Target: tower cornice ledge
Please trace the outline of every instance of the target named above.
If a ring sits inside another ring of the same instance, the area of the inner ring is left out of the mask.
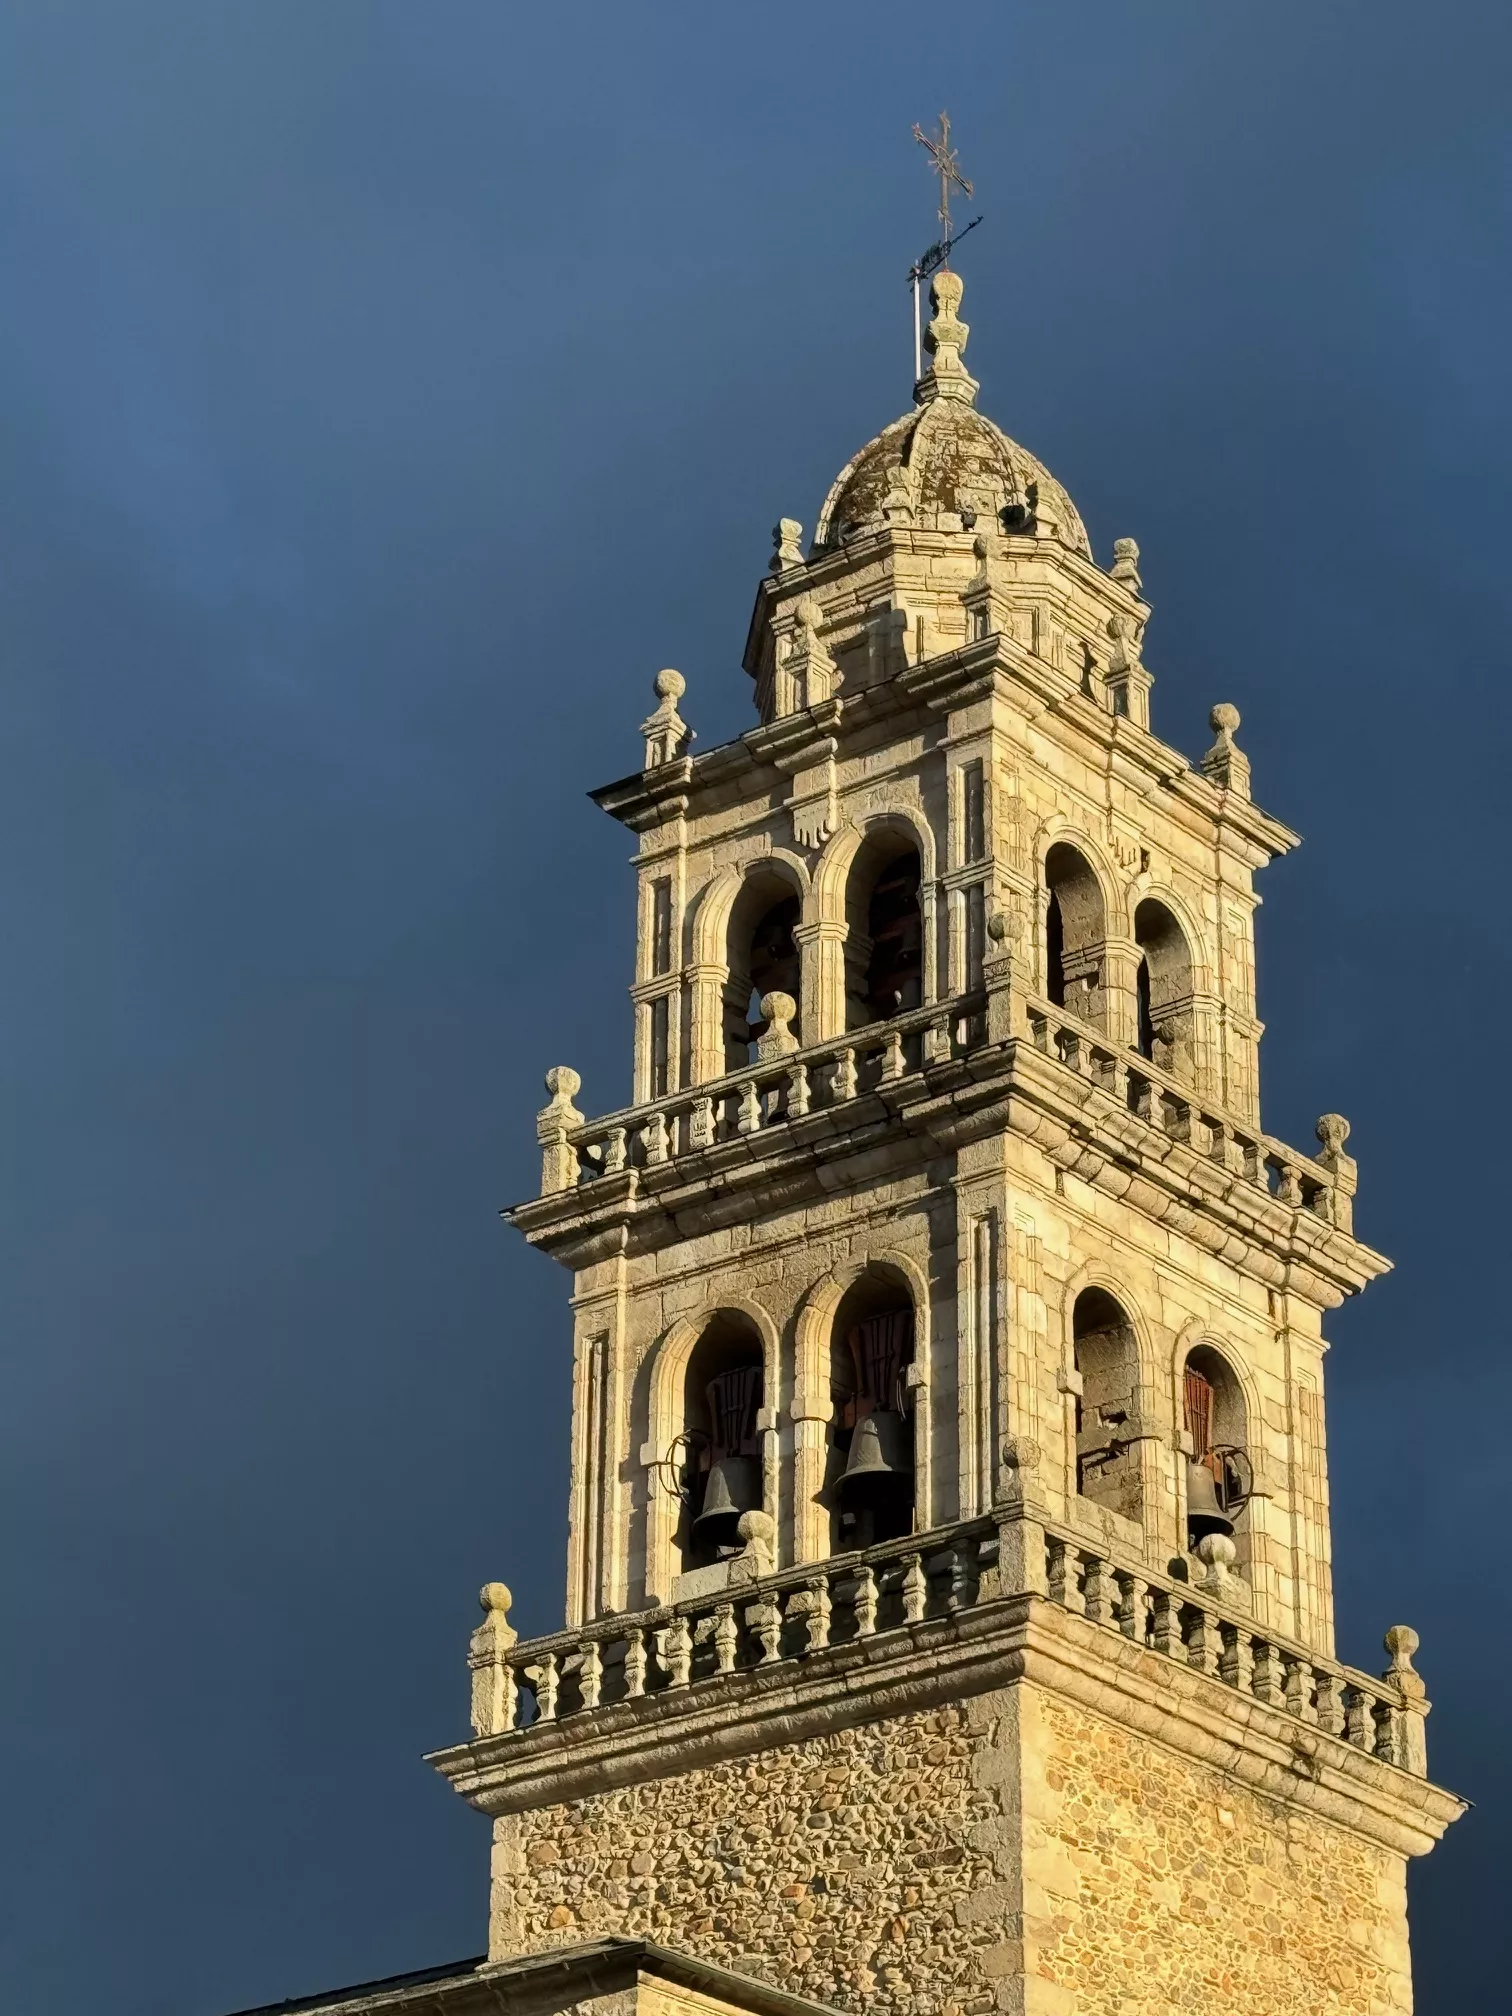
[[[783,1599],[803,1598],[823,1573],[840,1590],[856,1565],[842,1558],[751,1584],[725,1612],[772,1619],[769,1656],[757,1663],[599,1704],[437,1751],[427,1759],[476,1809],[496,1815],[553,1805],[702,1768],[716,1762],[1028,1683],[1213,1768],[1256,1793],[1321,1817],[1403,1855],[1424,1855],[1465,1808],[1463,1800],[1380,1754],[1383,1731],[1420,1718],[1427,1705],[1357,1671],[1308,1657],[1307,1701],[1320,1681],[1334,1700],[1377,1701],[1376,1711],[1350,1708],[1371,1748],[1319,1726],[1316,1707],[1301,1716],[1221,1677],[1216,1649],[1220,1633],[1250,1661],[1259,1635],[1250,1619],[1228,1620],[1193,1593],[1141,1571],[1139,1585],[1204,1618],[1214,1649],[1210,1671],[1191,1663],[1201,1629],[1175,1641],[1173,1658],[1036,1590],[998,1594],[999,1570],[987,1567],[976,1597],[894,1628],[781,1656],[777,1632]],[[629,1636],[663,1644],[680,1617],[687,1638],[700,1622],[687,1606],[602,1620],[590,1632],[517,1644],[511,1662],[520,1673],[539,1677],[549,1655],[554,1671]],[[974,1544],[971,1528],[915,1536],[912,1547],[943,1575],[953,1548]],[[1033,1526],[1029,1545],[1044,1548],[1045,1532]],[[1050,1534],[1051,1554],[1070,1544]],[[1098,1560],[1095,1573],[1112,1576],[1111,1564]],[[1296,1664],[1278,1645],[1274,1657]]]
[[[1029,1141],[1059,1170],[1133,1207],[1277,1291],[1293,1292],[1319,1308],[1336,1307],[1391,1266],[1334,1220],[1333,1196],[1320,1164],[1245,1126],[1139,1058],[1124,1059],[1061,1012],[1031,998],[1025,1008],[1041,1035],[985,1044],[880,1079],[868,1091],[721,1135],[716,1114],[746,1101],[783,1098],[796,1073],[816,1087],[833,1059],[901,1045],[917,1024],[968,1022],[974,997],[963,997],[671,1096],[574,1128],[568,1138],[585,1174],[576,1184],[513,1206],[502,1215],[534,1244],[576,1270],[615,1254],[640,1253],[815,1202],[884,1175],[904,1175],[996,1133]],[[1051,1030],[1074,1033],[1075,1065],[1051,1045]],[[1146,1118],[1129,1106],[1131,1074],[1151,1114]],[[1163,1101],[1188,1136],[1178,1139],[1159,1113]],[[1287,1202],[1268,1187],[1276,1172],[1298,1201]],[[706,1143],[691,1145],[700,1114]]]
[[[810,750],[832,737],[839,757],[870,730],[898,737],[912,714],[921,728],[945,712],[994,695],[1019,714],[1054,711],[1097,755],[1141,791],[1160,790],[1205,828],[1229,838],[1255,867],[1290,852],[1301,836],[1248,799],[1218,785],[1193,767],[1187,757],[1126,717],[1113,715],[1085,695],[1074,678],[1007,635],[997,634],[919,661],[885,681],[758,725],[737,740],[612,782],[588,794],[602,810],[639,833],[679,813],[706,811],[725,794],[749,795],[755,775],[766,769],[774,784]]]

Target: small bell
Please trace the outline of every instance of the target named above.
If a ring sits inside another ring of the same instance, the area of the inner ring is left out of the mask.
[[[758,1460],[752,1457],[723,1455],[715,1458],[707,1474],[700,1512],[693,1522],[692,1531],[698,1543],[719,1549],[736,1547],[739,1543],[738,1526],[742,1514],[761,1508],[761,1489]]]
[[[1222,1506],[1213,1472],[1205,1463],[1189,1460],[1187,1501],[1189,1533],[1195,1541],[1210,1534],[1233,1535],[1234,1523]]]
[[[893,1500],[901,1490],[911,1491],[913,1466],[910,1427],[902,1415],[890,1408],[876,1408],[858,1421],[853,1432],[847,1463],[838,1485],[841,1499],[848,1509],[857,1509]]]

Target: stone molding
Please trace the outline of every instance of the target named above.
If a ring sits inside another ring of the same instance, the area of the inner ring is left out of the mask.
[[[798,1661],[710,1677],[694,1687],[609,1703],[582,1717],[450,1747],[428,1759],[469,1803],[493,1816],[579,1798],[610,1788],[665,1777],[738,1756],[1029,1681],[1224,1773],[1257,1792],[1307,1810],[1402,1855],[1424,1855],[1466,1807],[1456,1796],[1203,1674],[1170,1661],[1038,1595],[1021,1593],[861,1641],[822,1647]]]

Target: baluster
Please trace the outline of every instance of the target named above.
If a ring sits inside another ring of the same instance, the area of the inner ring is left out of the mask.
[[[652,1114],[641,1130],[645,1161],[648,1166],[663,1164],[668,1160],[668,1135],[665,1115],[659,1111]]]
[[[830,1642],[831,1617],[832,1607],[827,1575],[821,1575],[807,1585],[808,1603],[805,1615],[807,1650],[816,1651],[825,1648]]]
[[[1157,1652],[1173,1657],[1179,1656],[1183,1650],[1180,1634],[1180,1608],[1176,1598],[1167,1590],[1156,1588],[1151,1593],[1152,1624],[1151,1643]]]
[[[748,1080],[741,1094],[736,1131],[745,1136],[753,1135],[761,1129],[763,1117],[760,1100],[754,1080]]]
[[[907,1556],[907,1565],[903,1583],[903,1609],[905,1622],[912,1623],[921,1621],[924,1617],[927,1603],[927,1582],[920,1555],[916,1552]]]
[[[627,1635],[627,1646],[624,1664],[627,1698],[638,1698],[645,1693],[648,1661],[644,1632],[638,1628],[631,1628]]]
[[[715,1108],[711,1097],[702,1096],[694,1100],[690,1112],[688,1126],[688,1145],[690,1149],[706,1148],[714,1143],[716,1132]]]
[[[1351,1746],[1367,1752],[1373,1748],[1375,1732],[1371,1710],[1374,1705],[1360,1688],[1351,1686],[1347,1696],[1344,1737]]]
[[[1401,1759],[1398,1731],[1399,1711],[1386,1702],[1377,1700],[1373,1705],[1374,1737],[1372,1748],[1375,1756],[1385,1762],[1399,1764]]]
[[[1083,1597],[1083,1613],[1093,1622],[1109,1621],[1113,1606],[1112,1599],[1111,1573],[1108,1564],[1099,1556],[1090,1553],[1086,1558]]]
[[[811,1095],[807,1065],[799,1064],[793,1067],[789,1080],[787,1100],[787,1111],[790,1118],[805,1116],[810,1109]]]
[[[599,1706],[602,1678],[602,1655],[598,1640],[590,1639],[580,1644],[579,1650],[581,1663],[579,1677],[582,1708],[589,1709]]]
[[[837,1102],[848,1101],[856,1096],[858,1079],[855,1048],[847,1046],[842,1051],[833,1068],[831,1079],[832,1097]]]
[[[1142,1075],[1136,1075],[1134,1079],[1135,1089],[1133,1108],[1135,1115],[1151,1126],[1162,1128],[1164,1124],[1160,1090],[1152,1080]]]
[[[884,1042],[880,1077],[883,1083],[895,1081],[904,1075],[906,1066],[901,1032],[895,1026],[888,1030]]]
[[[1188,1664],[1198,1671],[1214,1676],[1218,1674],[1221,1649],[1219,1620],[1200,1605],[1187,1605],[1184,1635]]]
[[[1115,1056],[1112,1060],[1111,1070],[1107,1088],[1120,1107],[1127,1108],[1129,1104],[1131,1077],[1129,1067],[1122,1057]]]
[[[1054,1539],[1051,1544],[1048,1592],[1050,1598],[1074,1614],[1081,1614],[1084,1609],[1081,1581],[1081,1551],[1070,1543]]]
[[[1140,1576],[1123,1571],[1117,1571],[1118,1602],[1115,1621],[1124,1636],[1141,1645],[1146,1644],[1147,1616],[1150,1592],[1148,1582]]]
[[[537,1705],[537,1720],[544,1723],[554,1721],[557,1717],[559,1686],[559,1669],[556,1654],[547,1654],[535,1671],[535,1681]]]
[[[1252,1693],[1256,1699],[1267,1705],[1275,1707],[1283,1706],[1285,1700],[1280,1655],[1274,1646],[1264,1641],[1256,1641],[1254,1645],[1253,1662]]]
[[[778,1602],[774,1599],[760,1599],[748,1605],[745,1612],[746,1623],[761,1646],[759,1665],[776,1661],[779,1655],[782,1615]]]
[[[714,1636],[716,1664],[718,1673],[729,1673],[735,1668],[738,1632],[732,1605],[726,1601],[717,1608]]]
[[[923,1053],[926,1063],[949,1061],[953,1051],[952,1023],[949,1014],[935,1018],[928,1026],[923,1035]]]
[[[954,1614],[965,1606],[971,1579],[970,1574],[971,1560],[976,1548],[957,1545],[949,1549],[949,1562],[945,1603],[948,1614]]]
[[[1287,1711],[1297,1719],[1307,1723],[1315,1722],[1312,1695],[1312,1668],[1305,1660],[1290,1658],[1285,1661],[1284,1695]]]
[[[1338,1736],[1343,1730],[1343,1708],[1338,1677],[1324,1670],[1316,1669],[1316,1718],[1318,1726],[1328,1734]]]
[[[1224,1647],[1220,1663],[1220,1675],[1230,1685],[1243,1694],[1252,1694],[1254,1674],[1254,1643],[1252,1635],[1247,1629],[1236,1625],[1224,1625]]]
[[[1035,1048],[1043,1052],[1049,1052],[1051,1039],[1050,1024],[1045,1016],[1035,1013],[1030,1014],[1030,1030],[1031,1040]]]
[[[1291,1208],[1299,1208],[1303,1202],[1303,1191],[1299,1172],[1295,1166],[1289,1163],[1282,1163],[1278,1165],[1279,1178],[1276,1195],[1279,1202]]]
[[[603,1167],[606,1174],[619,1174],[625,1169],[627,1158],[627,1133],[624,1127],[613,1127],[608,1132],[605,1143]]]
[[[669,1674],[669,1688],[680,1688],[689,1684],[692,1655],[692,1641],[687,1619],[679,1613],[666,1631],[664,1660]]]
[[[876,1577],[870,1565],[864,1564],[857,1570],[854,1604],[858,1637],[867,1637],[875,1633],[877,1621],[878,1603],[878,1591]]]

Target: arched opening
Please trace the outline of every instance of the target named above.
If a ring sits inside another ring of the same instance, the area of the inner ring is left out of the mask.
[[[918,848],[908,833],[885,827],[868,836],[853,861],[847,885],[847,1027],[860,1027],[922,1005],[924,936],[921,900],[921,864]]]
[[[1188,1489],[1189,1544],[1204,1532],[1237,1530],[1242,1523],[1253,1478],[1247,1444],[1247,1418],[1242,1387],[1234,1371],[1220,1353],[1208,1345],[1198,1345],[1188,1353],[1183,1367],[1182,1418],[1191,1449]]]
[[[763,997],[777,990],[801,1002],[801,957],[795,934],[800,915],[800,899],[790,883],[776,870],[764,870],[747,877],[732,907],[727,934],[726,960],[728,975],[724,990],[724,1069],[739,1070],[755,1057],[755,1044],[767,1027],[759,1009]],[[798,1018],[790,1026],[801,1041]]]
[[[1106,932],[1104,907],[1100,885],[1085,857],[1072,845],[1057,841],[1046,855],[1045,977],[1047,994],[1052,1003],[1089,1022],[1100,1024],[1102,1003],[1101,982]]]
[[[916,1331],[914,1306],[906,1285],[889,1274],[878,1271],[865,1273],[843,1296],[831,1332],[830,1382],[833,1416],[826,1494],[832,1506],[832,1551],[846,1551],[908,1534],[914,1527],[914,1442],[913,1397],[906,1377],[914,1358]]]
[[[749,1318],[736,1312],[720,1312],[709,1321],[690,1354],[684,1372],[681,1400],[682,1430],[669,1455],[669,1485],[678,1490],[682,1503],[676,1538],[682,1571],[710,1565],[739,1551],[738,1521],[745,1512],[763,1509],[763,1481],[758,1417],[765,1404],[762,1338]]]
[[[1193,983],[1191,958],[1185,935],[1170,909],[1154,898],[1145,898],[1136,908],[1134,923],[1140,958],[1137,974],[1137,1046],[1140,1054],[1176,1074],[1189,1077],[1192,1063]]]
[[[1142,1520],[1143,1508],[1138,1446],[1138,1351],[1132,1323],[1117,1301],[1101,1288],[1089,1288],[1078,1295],[1073,1311],[1073,1354],[1081,1389],[1075,1400],[1076,1489],[1079,1495],[1136,1522]]]

